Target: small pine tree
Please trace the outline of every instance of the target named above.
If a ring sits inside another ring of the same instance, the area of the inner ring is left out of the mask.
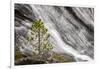
[[[32,28],[31,26],[30,34],[28,40],[32,43],[33,47],[35,50],[36,51],[38,51],[38,55],[43,56],[43,54],[47,53],[53,49],[53,47],[51,43],[49,41],[50,34],[49,34],[47,29],[45,27],[42,21],[41,20],[41,19],[37,20],[36,21],[32,23]]]

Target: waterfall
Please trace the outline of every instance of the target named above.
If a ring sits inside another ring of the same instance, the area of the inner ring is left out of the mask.
[[[94,49],[93,51],[94,45],[93,46],[94,42],[94,25],[93,27],[94,23],[92,22],[94,22],[93,18],[94,16],[93,11],[94,13],[93,8],[76,7],[71,7],[57,6],[41,5],[33,5],[21,4],[23,5],[19,4],[16,4],[15,7],[16,12],[15,19],[15,23],[16,23],[15,27],[18,28],[20,27],[18,26],[23,26],[27,28],[27,30],[29,29],[32,22],[33,21],[36,19],[41,19],[44,23],[45,27],[48,29],[48,33],[49,31],[51,37],[50,40],[51,43],[54,44],[54,49],[53,51],[58,53],[62,53],[72,55],[75,59],[77,61],[91,61],[93,59],[94,53],[93,55]],[[19,12],[20,14],[20,15],[18,14]],[[21,35],[24,37],[22,34]]]

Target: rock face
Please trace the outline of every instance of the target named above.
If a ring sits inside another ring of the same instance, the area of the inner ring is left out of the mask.
[[[50,41],[53,45],[54,46],[52,51],[59,54],[70,55],[72,59],[72,60],[77,61],[88,61],[93,60],[94,56],[94,8],[79,7],[75,7],[59,6],[40,5],[36,5],[22,4],[15,4],[15,10],[14,8],[15,14],[15,29],[14,27],[15,33],[15,51],[19,51],[26,56],[33,56],[33,50],[31,44],[27,43],[27,34],[29,29],[31,28],[32,22],[38,19],[41,19],[44,23],[45,27],[47,28],[49,33],[50,33]]]

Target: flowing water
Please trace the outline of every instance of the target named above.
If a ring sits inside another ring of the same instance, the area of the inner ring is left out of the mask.
[[[73,56],[73,58],[77,61],[89,61],[93,60],[94,56],[94,10],[93,8],[79,7],[73,7],[57,6],[41,5],[37,5],[19,4],[15,4],[15,35],[18,35],[16,36],[15,37],[15,47],[16,49],[20,47],[24,47],[24,50],[21,49],[23,48],[20,48],[22,52],[26,53],[31,53],[33,51],[31,45],[26,43],[28,42],[27,41],[26,36],[27,38],[27,33],[31,26],[33,21],[35,21],[37,19],[41,19],[44,23],[45,27],[47,28],[49,33],[50,33],[50,41],[53,45],[54,47],[53,51],[57,53],[67,54]],[[29,48],[27,48],[27,45],[28,45]]]

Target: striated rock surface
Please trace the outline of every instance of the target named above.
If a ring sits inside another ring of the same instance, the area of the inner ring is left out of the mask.
[[[41,19],[44,23],[45,27],[47,28],[49,33],[50,33],[50,41],[53,45],[54,46],[52,52],[55,52],[57,54],[63,54],[64,56],[69,55],[69,58],[73,59],[67,62],[78,61],[89,61],[93,60],[94,56],[94,8],[82,7],[76,7],[58,6],[41,5],[37,5],[21,4],[15,4],[15,10],[14,8],[15,14],[15,26],[14,31],[15,29],[15,51],[20,51],[21,54],[24,54],[24,56],[29,57],[33,56],[33,51],[34,51],[31,44],[27,43],[28,40],[27,39],[29,29],[31,28],[32,22],[38,19]],[[44,61],[43,63],[45,63]]]

